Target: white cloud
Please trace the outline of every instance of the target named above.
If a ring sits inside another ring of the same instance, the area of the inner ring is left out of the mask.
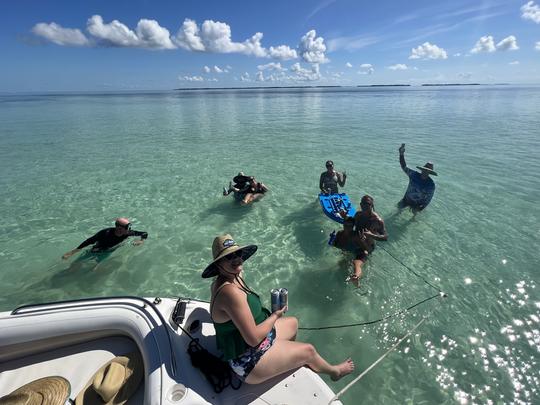
[[[511,35],[498,42],[496,46],[497,50],[503,51],[512,50],[518,50],[519,48],[517,44],[517,41],[515,36]]]
[[[540,51],[540,41],[539,41],[535,43],[535,49]]]
[[[513,61],[508,64],[510,65],[518,65],[521,63],[518,61]]]
[[[280,72],[286,70],[286,69],[282,67],[280,63],[270,62],[272,63],[270,63],[263,65],[259,65],[258,64],[257,69],[261,71],[267,70],[272,71],[276,71]]]
[[[248,72],[245,72],[241,75],[240,80],[244,82],[251,81],[251,80],[250,76]]]
[[[310,69],[308,69],[301,67],[300,63],[296,63],[291,66],[290,70],[296,74],[293,77],[294,80],[311,81],[319,80],[321,77],[319,68],[319,64],[312,64]]]
[[[322,37],[316,37],[316,30],[309,30],[301,39],[301,41],[298,47],[300,57],[306,62],[316,64],[328,62],[328,60],[325,55],[326,50],[326,46]]]
[[[205,48],[199,35],[200,31],[195,21],[189,19],[185,19],[182,26],[178,32],[175,39],[176,44],[182,48],[187,50],[194,51],[204,51]]]
[[[439,48],[437,45],[426,42],[411,50],[411,54],[408,59],[447,59],[447,53],[443,48]]]
[[[473,54],[478,53],[490,53],[498,51],[518,50],[517,40],[515,36],[511,35],[503,39],[495,45],[493,36],[489,35],[485,36],[482,36],[477,42],[474,47],[470,52]]]
[[[358,72],[359,74],[363,74],[370,75],[374,73],[374,69],[372,64],[366,63],[360,65],[360,69]]]
[[[195,21],[186,19],[176,36],[175,40],[178,46],[188,50],[197,51],[219,53],[237,53],[259,57],[265,57],[269,56],[267,50],[261,45],[261,41],[263,34],[259,32],[254,34],[252,37],[240,43],[231,41],[231,29],[229,25],[225,23],[209,20],[205,20],[199,30]]]
[[[59,45],[70,46],[87,46],[132,47],[151,49],[173,49],[180,48],[190,51],[222,53],[236,53],[258,57],[271,58],[282,60],[297,59],[301,51],[301,58],[310,63],[322,63],[327,61],[325,54],[326,48],[323,37],[316,38],[315,30],[310,31],[302,37],[298,50],[293,49],[286,45],[272,46],[266,50],[261,43],[264,34],[259,32],[242,42],[234,42],[231,38],[231,27],[227,24],[219,21],[205,20],[200,27],[195,20],[185,19],[176,35],[172,36],[166,28],[160,26],[157,21],[148,19],[140,19],[134,31],[116,19],[106,24],[100,15],[94,15],[87,20],[88,37],[78,29],[64,28],[55,23],[38,23],[31,29],[34,34]]]
[[[165,28],[160,26],[156,20],[141,19],[138,23],[136,28],[136,32],[140,45],[147,48],[158,49],[175,49],[176,47],[171,40],[169,31]]]
[[[189,81],[193,82],[193,81],[197,82],[201,82],[204,81],[203,77],[199,76],[182,76],[184,77],[179,77],[179,80],[184,81]]]
[[[170,38],[169,31],[165,28],[161,27],[155,20],[141,19],[138,23],[135,32],[129,29],[128,27],[117,20],[114,20],[110,23],[104,23],[102,17],[96,14],[87,20],[87,31],[100,42],[107,46],[124,47],[137,47],[153,49],[172,49],[176,48]]]
[[[346,67],[351,68],[354,66],[349,62],[348,61],[345,65]]]
[[[228,70],[225,68],[221,68],[215,65],[214,64],[213,71],[216,73],[228,73]]]
[[[36,35],[40,36],[58,45],[67,46],[86,46],[90,44],[89,41],[83,33],[78,29],[74,29],[64,28],[53,22],[51,23],[38,23],[32,28],[32,32]]]
[[[298,57],[297,54],[296,50],[292,49],[289,46],[283,45],[275,47],[271,46],[268,52],[270,57],[277,59],[284,60],[296,59]]]
[[[408,68],[406,64],[396,64],[388,67],[388,69],[393,70],[407,70]]]
[[[530,20],[538,24],[540,24],[540,7],[533,2],[534,1],[529,1],[521,7],[521,11],[522,13],[521,17],[526,20]]]
[[[461,53],[456,53],[452,56],[456,57],[460,57],[461,55]]]
[[[465,80],[470,80],[472,76],[472,73],[470,72],[467,72],[463,73],[458,73],[458,77]]]
[[[491,35],[487,35],[489,36],[482,36],[477,42],[474,47],[470,52],[474,54],[484,52],[488,53],[495,52],[496,50],[493,38]]]
[[[258,71],[260,72],[257,72],[256,79],[254,80],[259,81],[265,81],[265,79],[262,71]]]
[[[211,69],[207,66],[206,67],[205,65],[203,69],[205,73],[210,73]]]

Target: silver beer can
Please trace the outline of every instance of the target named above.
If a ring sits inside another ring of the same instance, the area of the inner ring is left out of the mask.
[[[280,288],[279,293],[279,303],[280,309],[284,308],[284,307],[288,306],[288,290],[285,288]]]
[[[272,313],[280,309],[280,290],[276,289],[272,289],[270,293],[271,293],[271,311]]]

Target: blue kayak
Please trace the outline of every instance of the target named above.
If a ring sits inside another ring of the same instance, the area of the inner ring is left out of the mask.
[[[352,204],[348,195],[344,193],[336,194],[324,194],[320,193],[319,196],[319,201],[324,213],[331,219],[342,224],[344,222],[344,218],[339,215],[339,212],[345,210],[348,216],[354,217],[356,210]]]

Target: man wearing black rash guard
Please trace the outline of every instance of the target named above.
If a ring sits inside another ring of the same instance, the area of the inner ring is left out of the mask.
[[[100,231],[80,244],[77,248],[65,253],[62,257],[63,259],[67,259],[87,246],[92,245],[91,252],[95,253],[105,251],[117,245],[130,236],[139,236],[142,238],[134,242],[135,245],[140,245],[149,235],[145,232],[137,231],[131,229],[131,224],[127,218],[117,218],[115,222],[115,228],[107,228]]]

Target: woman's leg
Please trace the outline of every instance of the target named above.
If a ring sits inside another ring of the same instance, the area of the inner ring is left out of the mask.
[[[362,266],[364,262],[362,259],[355,258],[353,261],[353,274],[350,278],[350,281],[357,287],[359,287],[359,280],[362,275]]]
[[[276,335],[277,339],[288,340],[293,342],[296,338],[298,327],[298,322],[297,318],[293,317],[283,317],[278,319],[275,323]]]
[[[253,200],[253,196],[255,196],[251,193],[247,193],[244,197],[242,201],[241,202],[242,205],[249,205]]]
[[[317,352],[313,345],[306,343],[296,342],[276,339],[271,347],[261,358],[246,379],[246,383],[251,384],[258,384],[278,375],[305,365],[318,373],[328,374],[333,380],[337,380],[350,373],[354,370],[354,364],[350,358],[336,365],[331,365],[322,358]]]
[[[254,202],[260,200],[263,196],[264,198],[264,193],[255,193],[257,194],[253,194],[252,201]]]

